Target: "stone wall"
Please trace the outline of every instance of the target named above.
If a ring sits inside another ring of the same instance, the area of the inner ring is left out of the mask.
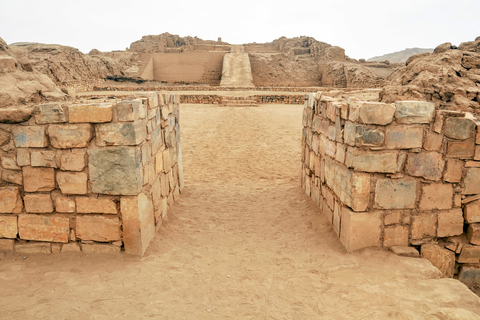
[[[168,93],[144,93],[139,97],[130,100],[96,103],[63,105],[56,103],[39,105],[35,107],[30,119],[21,123],[0,123],[0,250],[13,250],[21,252],[53,252],[76,251],[108,253],[124,250],[128,254],[142,255],[168,211],[169,206],[177,199],[183,186],[179,118],[179,97]]]
[[[465,282],[480,281],[480,263],[480,123],[470,114],[456,111],[436,110],[432,102],[400,101],[392,104],[360,101],[353,98],[342,101],[323,96],[319,93],[307,95],[303,119],[302,159],[303,163],[302,185],[309,196],[313,199],[328,218],[347,251],[352,251],[371,246],[391,248],[395,250],[409,246],[421,250],[422,256],[428,259],[448,277],[458,273],[461,280]]]

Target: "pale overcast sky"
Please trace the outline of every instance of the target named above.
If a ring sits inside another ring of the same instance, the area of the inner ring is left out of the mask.
[[[86,53],[95,48],[101,51],[123,50],[144,35],[154,35],[166,32],[183,36],[195,36],[208,40],[216,40],[219,36],[225,41],[233,44],[251,42],[269,42],[281,36],[294,37],[304,35],[311,36],[318,40],[345,48],[347,55],[353,58],[367,58],[413,47],[432,48],[447,41],[457,45],[465,41],[471,41],[480,35],[480,0],[405,0],[399,1],[377,0],[336,0],[298,1],[268,0],[220,1],[211,0],[197,1],[172,0],[168,1],[140,0],[133,1],[117,0],[0,0],[0,35],[7,43],[22,42],[36,42],[61,44],[75,47]]]

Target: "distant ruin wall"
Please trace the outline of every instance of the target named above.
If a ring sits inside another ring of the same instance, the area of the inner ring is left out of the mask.
[[[480,123],[469,114],[454,111],[436,110],[432,102],[400,101],[393,104],[358,101],[352,98],[342,102],[319,94],[309,94],[303,117],[302,160],[303,164],[302,185],[308,195],[316,202],[332,224],[334,230],[347,250],[352,251],[371,246],[383,247],[404,246],[414,246],[421,249],[421,254],[441,270],[445,276],[451,277],[460,270],[459,278],[463,281],[480,281],[480,268],[472,274],[472,267],[480,267]]]
[[[0,123],[0,250],[13,250],[21,252],[54,252],[77,251],[107,253],[123,251],[130,254],[142,255],[167,213],[169,206],[178,198],[183,185],[183,174],[180,139],[179,110],[179,96],[163,93],[143,93],[130,100],[99,104],[82,104],[64,105],[53,103],[36,106],[32,117],[26,122],[14,124]]]

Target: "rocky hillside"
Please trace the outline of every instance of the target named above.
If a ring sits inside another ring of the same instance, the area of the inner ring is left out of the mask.
[[[426,53],[431,53],[435,50],[433,49],[417,48],[407,48],[407,49],[379,56],[376,56],[369,59],[366,61],[383,61],[387,60],[391,63],[405,63],[408,59],[410,57],[417,54]]]

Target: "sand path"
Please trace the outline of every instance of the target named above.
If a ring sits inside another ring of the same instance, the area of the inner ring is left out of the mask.
[[[302,106],[270,105],[257,108],[227,108],[197,105],[181,105],[182,143],[186,189],[142,259],[124,255],[106,256],[64,254],[50,255],[2,256],[0,263],[0,319],[319,319],[480,319],[480,300],[462,284],[453,279],[438,279],[438,272],[426,260],[398,257],[386,251],[369,249],[359,253],[347,254],[326,220],[315,205],[299,188],[301,120]]]

